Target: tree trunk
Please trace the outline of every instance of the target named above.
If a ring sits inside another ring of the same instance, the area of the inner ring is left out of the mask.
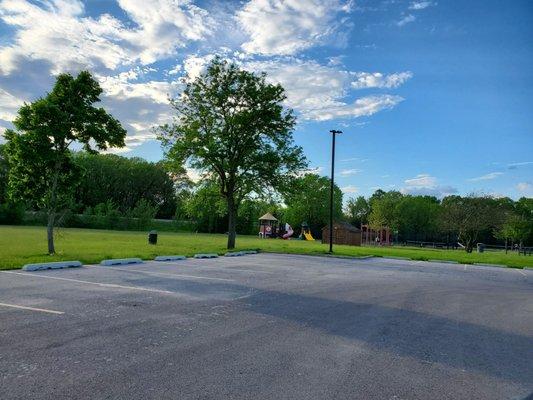
[[[47,234],[48,248],[48,254],[52,255],[55,254],[55,249],[53,232],[55,223],[57,204],[56,206],[57,198],[57,188],[59,176],[59,171],[61,166],[61,162],[57,162],[55,167],[56,167],[51,189],[51,195],[50,204],[48,210]]]
[[[47,232],[48,250],[48,254],[52,255],[55,254],[54,235],[53,229],[54,229],[55,218],[55,214],[56,214],[54,210],[49,210],[48,213]]]
[[[235,249],[236,234],[236,230],[237,208],[233,197],[228,196],[227,200],[228,212],[228,236],[227,249]]]

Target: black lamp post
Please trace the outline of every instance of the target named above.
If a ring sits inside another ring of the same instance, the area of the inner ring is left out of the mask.
[[[330,213],[329,236],[329,252],[332,253],[333,251],[333,205],[334,183],[334,175],[335,153],[335,140],[336,134],[341,134],[343,131],[335,130],[329,130],[332,135],[332,149],[331,172],[331,177],[330,200]]]

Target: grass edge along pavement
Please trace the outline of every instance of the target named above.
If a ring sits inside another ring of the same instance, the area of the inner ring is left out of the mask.
[[[228,252],[225,246],[227,238],[224,234],[207,234],[160,232],[158,244],[154,246],[147,243],[147,232],[99,230],[68,228],[60,229],[57,238],[57,255],[52,256],[46,255],[46,228],[33,226],[0,226],[0,269],[17,269],[28,263],[63,261],[75,259],[87,264],[99,263],[102,259],[136,257],[146,260],[153,260],[156,256],[170,254],[181,254],[191,257],[198,253],[215,253],[222,256]],[[335,245],[334,256],[349,257],[373,256],[378,257],[400,257],[408,259],[426,261],[455,261],[462,264],[484,264],[503,265],[516,268],[533,267],[533,256],[519,256],[515,253],[507,254],[500,252],[473,253],[469,254],[461,250],[424,249],[409,247],[361,247]],[[237,248],[231,251],[256,250],[265,252],[327,256],[327,246],[319,241],[314,242],[294,240],[260,239],[254,236],[238,236]]]

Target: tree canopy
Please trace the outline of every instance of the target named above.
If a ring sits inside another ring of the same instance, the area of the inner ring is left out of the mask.
[[[81,144],[87,152],[123,146],[126,133],[118,121],[101,108],[97,108],[93,104],[100,101],[101,87],[88,71],[82,71],[76,78],[69,74],[60,74],[57,78],[53,89],[44,97],[21,107],[13,123],[16,129],[5,131],[6,144],[9,166],[8,195],[11,199],[24,201],[37,208],[46,210],[48,214],[48,250],[51,255],[55,252],[53,237],[53,233],[58,211],[70,207],[79,177],[79,170],[73,162],[69,147],[74,143]]]
[[[171,101],[178,116],[173,124],[160,126],[158,136],[164,146],[167,159],[181,162],[201,171],[205,177],[215,181],[221,195],[226,200],[228,215],[228,248],[235,247],[236,217],[240,202],[251,192],[259,193],[281,187],[306,165],[302,149],[294,144],[292,135],[295,119],[292,110],[284,108],[283,103],[286,97],[283,88],[278,84],[269,84],[264,73],[259,75],[240,69],[237,65],[215,58],[207,67],[207,71],[188,83],[181,96]]]

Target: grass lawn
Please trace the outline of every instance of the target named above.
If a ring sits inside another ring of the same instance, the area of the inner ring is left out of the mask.
[[[46,253],[46,231],[44,227],[15,226],[0,226],[0,269],[11,269],[18,268],[28,263],[67,260],[79,260],[85,263],[99,263],[102,259],[136,257],[151,259],[158,255],[184,255],[191,256],[199,252],[225,253],[226,235],[163,232],[159,232],[158,245],[147,245],[147,233],[118,231],[79,229],[60,229],[56,239],[56,247],[57,255],[49,257]],[[458,261],[462,263],[483,263],[502,264],[513,267],[533,267],[533,257],[500,252],[476,253],[468,254],[462,250],[421,249],[410,247],[360,247],[336,245],[334,249],[336,255],[355,256],[363,256],[368,255],[405,257],[417,260],[437,259]],[[237,236],[237,250],[256,249],[267,252],[295,253],[300,254],[326,254],[328,246],[317,241],[283,240],[268,239],[262,240],[254,236]]]

